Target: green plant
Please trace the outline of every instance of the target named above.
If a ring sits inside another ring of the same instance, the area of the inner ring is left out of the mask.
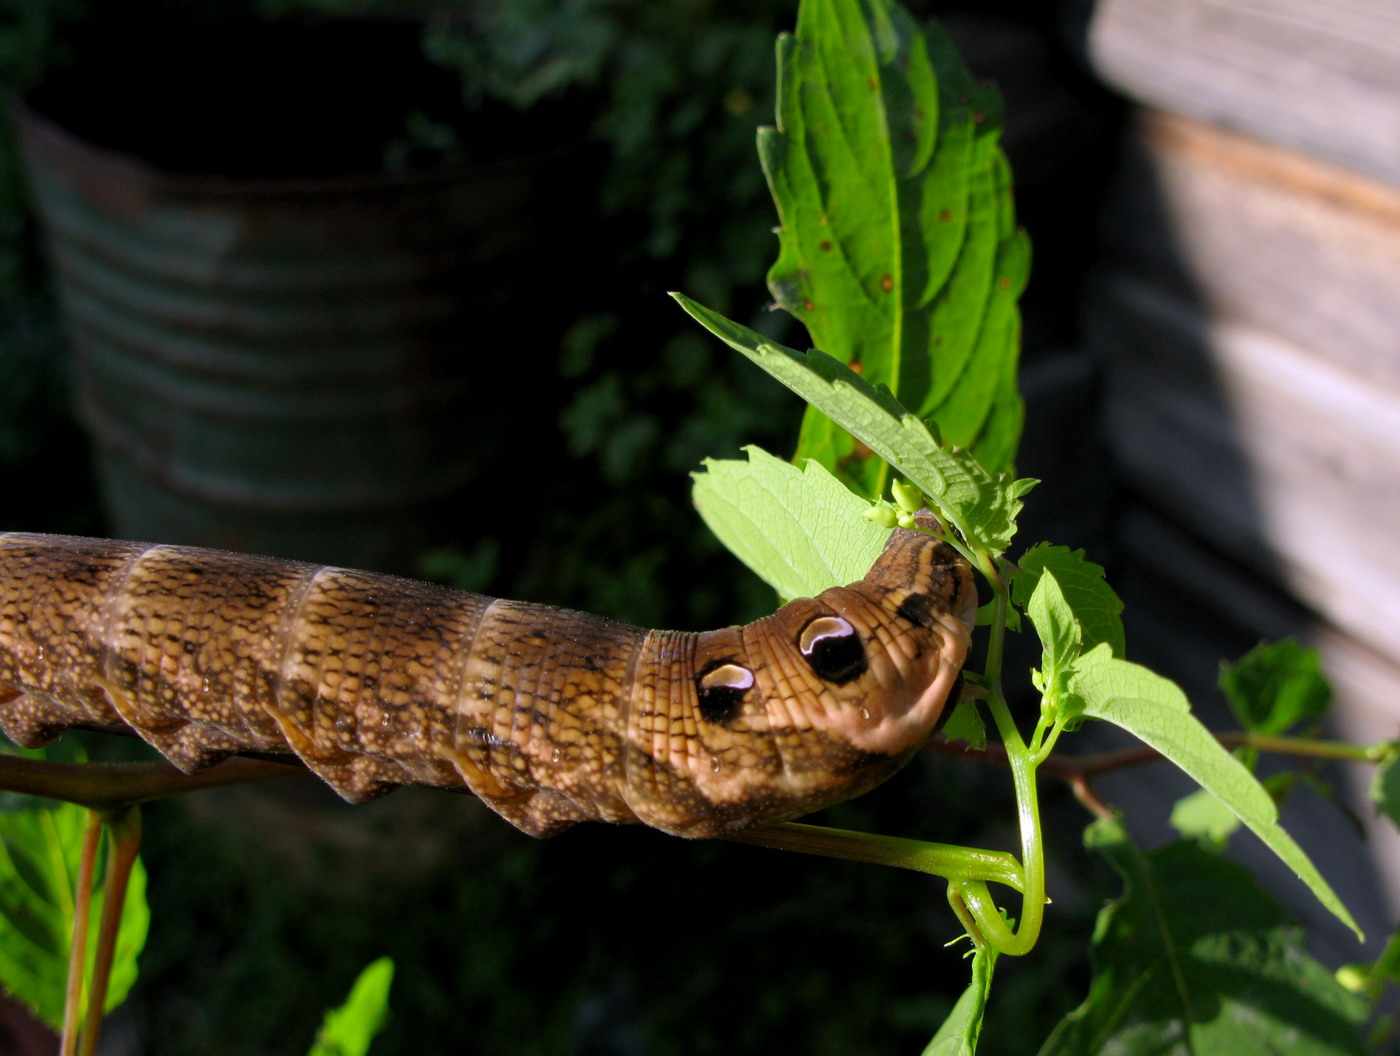
[[[1011,472],[1021,421],[1014,380],[1018,335],[1015,301],[1029,267],[1025,243],[1015,228],[992,95],[971,81],[936,28],[921,29],[885,0],[806,0],[795,36],[782,43],[779,130],[764,133],[761,151],[783,222],[782,253],[770,277],[777,298],[808,324],[823,352],[795,352],[678,294],[681,305],[715,335],[810,402],[796,466],[754,448],[745,461],[711,461],[695,481],[695,501],[716,534],[782,596],[810,593],[862,576],[892,526],[927,504],[939,515],[944,535],[982,575],[992,598],[981,612],[987,650],[937,749],[1003,763],[1010,771],[1018,802],[1019,856],[792,824],[748,833],[750,842],[910,868],[947,878],[949,901],[971,944],[971,980],[925,1051],[939,1055],[974,1052],[985,1019],[998,1015],[992,983],[998,956],[1030,954],[1045,921],[1046,840],[1038,806],[1038,775],[1066,778],[1094,816],[1085,839],[1125,880],[1124,894],[1101,914],[1090,948],[1095,974],[1086,1001],[1057,1026],[1028,1028],[1043,1051],[1364,1053],[1387,1042],[1393,1019],[1380,1015],[1368,1042],[1361,1025],[1397,976],[1400,942],[1393,939],[1380,959],[1333,976],[1306,952],[1300,932],[1250,875],[1218,854],[1238,824],[1250,828],[1338,918],[1356,927],[1331,888],[1278,824],[1276,800],[1299,782],[1271,780],[1267,789],[1250,773],[1260,752],[1339,758],[1376,766],[1375,804],[1394,821],[1400,814],[1395,744],[1347,745],[1320,740],[1311,732],[1329,697],[1314,654],[1286,642],[1259,649],[1228,669],[1221,683],[1244,732],[1217,738],[1200,725],[1177,687],[1128,659],[1119,599],[1084,553],[1042,543],[1012,556],[1017,515],[1032,485]],[[1186,840],[1147,853],[1136,847],[1091,785],[1095,775],[1162,756],[1176,763],[1204,788],[1173,815]],[[1025,619],[1041,642],[1041,660],[1028,679],[1039,706],[1023,723],[1012,712],[1004,645]],[[1145,750],[1105,759],[1064,755],[1063,743],[1094,718],[1120,726],[1144,741]],[[1001,740],[999,750],[984,746],[987,715]],[[1008,910],[991,884],[1020,895]],[[137,798],[128,776],[117,797]]]

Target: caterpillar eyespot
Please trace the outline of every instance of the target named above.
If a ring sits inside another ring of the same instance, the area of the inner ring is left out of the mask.
[[[976,601],[968,567],[952,548],[920,532],[897,529],[864,580],[791,602],[752,624],[701,633],[650,631],[591,615],[461,592],[392,577],[201,549],[39,535],[0,534],[0,727],[19,744],[38,747],[70,727],[130,728],[180,768],[192,773],[237,752],[292,753],[349,801],[364,802],[402,783],[468,789],[523,831],[545,837],[581,821],[640,822],[683,836],[707,837],[794,817],[862,793],[897,771],[935,728],[965,658]]]
[[[803,630],[798,639],[799,650],[808,660],[814,672],[825,681],[842,686],[863,674],[868,666],[864,645],[854,627],[845,619],[835,616],[823,616],[812,620]]]
[[[746,668],[729,661],[711,665],[697,677],[697,697],[701,715],[707,722],[725,724],[738,714],[745,693],[755,685],[754,674]]]

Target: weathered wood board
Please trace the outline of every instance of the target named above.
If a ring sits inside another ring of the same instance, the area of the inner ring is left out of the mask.
[[[1096,7],[1090,29],[1090,60],[1106,82],[1142,102],[1244,132],[1400,185],[1400,5],[1393,0],[1102,0]]]

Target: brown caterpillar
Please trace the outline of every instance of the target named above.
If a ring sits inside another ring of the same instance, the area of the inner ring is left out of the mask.
[[[867,791],[897,770],[931,734],[964,661],[976,599],[968,567],[952,548],[921,533],[897,529],[864,580],[787,604],[749,625],[701,633],[644,630],[600,617],[367,573],[194,548],[39,535],[0,534],[0,726],[20,745],[39,746],[71,726],[130,727],[186,773],[241,751],[293,753],[348,800],[362,803],[402,783],[467,788],[528,834],[546,837],[583,820],[644,823],[684,837],[708,837],[800,815]]]

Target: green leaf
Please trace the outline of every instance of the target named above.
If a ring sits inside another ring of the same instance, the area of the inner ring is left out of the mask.
[[[394,963],[391,958],[381,957],[368,965],[358,976],[345,1003],[327,1012],[309,1056],[365,1056],[373,1040],[382,1029],[388,1014],[388,996],[394,973]]]
[[[1240,827],[1239,818],[1224,805],[1217,797],[1204,789],[1198,789],[1174,803],[1170,818],[1170,824],[1185,837],[1199,839],[1209,848],[1222,848],[1230,836]]]
[[[974,751],[985,749],[987,742],[985,722],[975,702],[971,700],[964,700],[955,705],[950,716],[939,731],[948,742],[965,741]]]
[[[88,812],[72,803],[0,813],[0,921],[0,985],[54,1027],[61,1027],[74,913],[74,890]],[[138,859],[129,878],[105,1006],[108,1011],[122,1002],[137,978],[137,958],[144,944],[149,924],[144,867]],[[95,945],[102,887],[100,880],[95,885],[89,955]]]
[[[1305,936],[1245,869],[1190,842],[1176,843],[1144,855],[1116,822],[1098,821],[1088,829],[1085,842],[1105,856],[1125,880],[1124,895],[1101,912],[1091,950],[1093,975],[1087,1000],[1059,1025],[1041,1050],[1041,1056],[1078,1056],[1107,1053],[1177,1056],[1281,1054],[1292,1056],[1359,1056],[1366,1051],[1360,1032],[1366,1007],[1305,951]]]
[[[1011,584],[1013,602],[1024,610],[1028,606],[1043,572],[1052,571],[1074,621],[1078,626],[1083,648],[1087,650],[1102,642],[1109,644],[1115,656],[1123,656],[1125,651],[1123,626],[1120,616],[1124,606],[1121,600],[1105,580],[1103,567],[1084,559],[1084,551],[1042,543],[1028,550],[1017,562],[1020,570],[1014,577]]]
[[[980,1035],[997,955],[995,951],[988,949],[977,949],[972,958],[972,976],[971,981],[934,1037],[924,1051],[922,1056],[974,1056]]]
[[[1015,225],[1009,169],[999,148],[1001,104],[994,90],[975,84],[944,33],[937,25],[921,26],[891,0],[809,0],[801,5],[796,33],[779,39],[778,127],[761,130],[758,148],[781,221],[779,255],[768,281],[778,303],[807,325],[814,344],[845,363],[858,364],[866,379],[886,386],[920,417],[935,417],[950,444],[967,448],[996,473],[1009,468],[1019,440],[1023,409],[1015,387],[1019,336],[1018,298],[1029,270],[1028,244]],[[809,409],[798,448],[799,457],[818,457],[864,495],[882,494],[885,469],[817,412]]]
[[[816,462],[808,461],[802,469],[753,446],[746,448],[748,460],[705,460],[703,472],[693,474],[693,499],[704,521],[725,546],[786,599],[817,594],[828,587],[848,584],[864,577],[888,540],[891,531],[861,516],[870,507]]]
[[[671,295],[703,326],[844,427],[904,475],[928,497],[942,520],[956,529],[970,547],[996,554],[1005,550],[1013,536],[1022,498],[1035,481],[992,477],[969,453],[941,447],[926,423],[906,409],[885,390],[875,388],[850,369],[820,351],[801,353],[776,343],[700,305],[680,293]]]
[[[1400,828],[1400,753],[1392,753],[1378,767],[1372,779],[1370,790],[1370,796],[1378,815],[1389,818],[1392,823]]]
[[[1039,573],[1034,591],[1030,595],[1025,607],[1042,643],[1042,689],[1054,699],[1059,697],[1058,684],[1068,672],[1073,661],[1081,653],[1081,634],[1080,627],[1054,573],[1047,569]]]
[[[1272,643],[1261,643],[1234,664],[1222,667],[1219,683],[1233,712],[1243,728],[1252,732],[1278,735],[1303,720],[1320,718],[1326,714],[1332,698],[1332,687],[1321,671],[1318,650],[1303,647],[1291,638]]]
[[[1253,776],[1191,713],[1185,696],[1175,684],[1141,666],[1113,657],[1107,644],[1101,644],[1077,661],[1068,688],[1078,698],[1084,716],[1112,722],[1150,745],[1220,799],[1252,831],[1292,869],[1326,907],[1362,937],[1355,920],[1298,845],[1278,823],[1275,802]]]

